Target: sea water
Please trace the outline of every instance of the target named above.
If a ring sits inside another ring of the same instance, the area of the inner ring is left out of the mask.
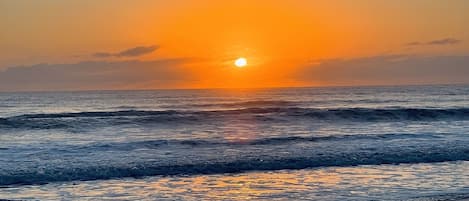
[[[171,90],[53,92],[0,93],[0,199],[79,200],[240,200],[246,199],[267,200],[446,200],[469,199],[469,85],[432,85],[425,86],[244,89]]]

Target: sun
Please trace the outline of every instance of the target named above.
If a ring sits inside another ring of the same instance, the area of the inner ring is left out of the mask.
[[[236,59],[234,63],[235,65],[236,66],[240,68],[245,67],[247,64],[247,59],[242,57],[241,57],[237,59]]]

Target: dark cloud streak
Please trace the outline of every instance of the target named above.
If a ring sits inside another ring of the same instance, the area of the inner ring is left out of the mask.
[[[446,39],[435,40],[428,42],[427,45],[448,45],[457,44],[461,42],[462,41],[457,39],[451,38],[444,38]]]
[[[115,54],[115,56],[122,57],[134,57],[144,55],[153,52],[159,48],[159,46],[138,46],[140,47],[136,47],[125,50]]]
[[[132,48],[127,49],[116,53],[102,52],[98,52],[92,55],[95,57],[99,58],[118,57],[136,57],[151,53],[159,49],[159,46],[155,45],[151,45],[153,46],[139,46]]]
[[[418,46],[423,44],[420,42],[411,42],[404,45],[409,46]]]
[[[442,39],[434,40],[426,42],[422,42],[416,41],[405,44],[407,46],[426,46],[424,45],[433,46],[452,45],[458,44],[462,42],[463,41],[458,39],[452,38],[444,38]]]
[[[114,54],[103,52],[99,52],[92,55],[95,57],[102,58],[112,57],[113,55]]]

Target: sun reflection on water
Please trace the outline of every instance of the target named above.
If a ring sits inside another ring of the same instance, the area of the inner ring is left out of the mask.
[[[290,170],[210,175],[158,177],[149,177],[141,179],[108,180],[66,183],[55,183],[46,185],[13,187],[0,189],[1,198],[18,199],[41,199],[45,200],[66,199],[94,200],[98,199],[127,200],[252,200],[289,200],[293,199],[332,200],[341,200],[347,198],[355,200],[368,200],[372,198],[379,200],[386,197],[396,199],[406,199],[418,193],[422,195],[434,195],[440,192],[456,192],[469,186],[469,162],[457,162],[453,163],[367,166],[349,167],[336,167],[300,170]]]

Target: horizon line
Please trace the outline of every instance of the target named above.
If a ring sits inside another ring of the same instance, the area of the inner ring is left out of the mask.
[[[424,86],[444,86],[465,85],[469,85],[469,83],[427,83],[429,84],[421,83],[415,84],[377,84],[339,85],[317,85],[295,86],[282,86],[260,87],[204,87],[196,88],[198,87],[190,88],[159,88],[137,89],[139,88],[133,89],[83,89],[61,90],[26,90],[0,91],[0,93],[62,93],[85,92],[89,92],[112,91],[168,91],[173,90],[177,91],[192,90],[251,90],[274,89],[302,88],[341,88],[364,87],[396,87],[403,86],[401,87]]]

